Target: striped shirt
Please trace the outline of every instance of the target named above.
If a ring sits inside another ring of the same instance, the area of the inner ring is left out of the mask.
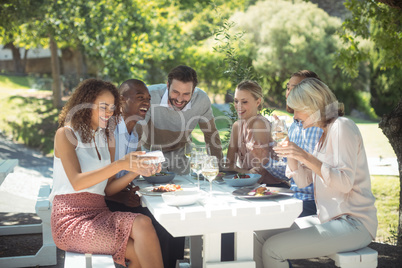
[[[294,119],[294,121],[290,127],[288,132],[289,140],[297,145],[301,148],[309,153],[313,153],[314,149],[320,138],[323,132],[321,128],[316,127],[312,127],[304,129],[302,123]],[[301,188],[298,187],[292,177],[291,180],[291,185],[290,189],[295,192],[294,197],[295,197],[301,200],[314,200],[314,189],[313,184],[308,185],[307,187]]]

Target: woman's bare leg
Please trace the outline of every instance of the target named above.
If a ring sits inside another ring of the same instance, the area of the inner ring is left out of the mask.
[[[144,215],[138,215],[135,219],[133,224],[132,229],[130,236],[134,241],[133,246],[141,268],[163,268],[163,264],[162,257],[159,240],[153,226],[150,218]]]
[[[132,238],[129,238],[126,249],[125,258],[129,260],[130,262],[128,267],[131,268],[139,268],[141,267],[137,256],[135,252],[134,246],[134,242]]]

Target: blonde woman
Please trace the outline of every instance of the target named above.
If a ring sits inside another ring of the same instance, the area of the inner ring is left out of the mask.
[[[313,222],[316,224],[303,229],[294,226],[293,230],[274,235],[266,240],[262,249],[263,267],[290,267],[287,260],[313,258],[324,256],[344,251],[350,251],[365,247],[375,238],[378,223],[374,204],[375,200],[371,190],[370,176],[363,141],[358,128],[354,122],[344,117],[343,106],[339,104],[334,94],[323,82],[315,78],[307,78],[298,84],[290,93],[287,100],[287,105],[294,110],[294,117],[302,122],[304,128],[315,126],[323,129],[323,134],[312,155],[291,142],[286,141],[274,148],[278,155],[287,157],[288,165],[286,173],[288,177],[292,177],[299,187],[304,187],[313,182],[317,208],[317,216],[311,216],[300,218],[300,226]]]
[[[263,166],[269,159],[270,150],[269,145],[273,140],[271,134],[271,129],[270,122],[263,116],[259,112],[262,107],[263,100],[262,89],[258,83],[249,79],[238,84],[235,91],[234,100],[234,105],[240,119],[233,124],[231,133],[231,137],[227,154],[227,159],[229,163],[229,169],[242,173],[256,173],[262,175],[259,183],[264,183],[268,185],[280,187],[290,187],[286,183],[267,172]]]

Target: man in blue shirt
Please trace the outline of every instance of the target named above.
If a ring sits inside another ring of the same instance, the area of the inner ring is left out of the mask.
[[[301,122],[294,119],[288,131],[289,140],[293,142],[303,149],[310,153],[312,153],[322,134],[322,129],[316,127],[312,127],[304,129]],[[290,189],[294,191],[294,197],[295,197],[303,201],[303,210],[299,217],[302,217],[316,214],[316,207],[314,199],[314,188],[313,184],[303,188],[298,187],[293,179],[290,179],[291,188]],[[302,70],[291,75],[289,82],[287,83],[286,98],[287,98],[291,90],[304,79],[311,77],[319,79],[318,75],[312,71]],[[270,161],[265,167],[270,174],[282,180],[288,180],[288,178],[285,176],[286,164],[278,164],[278,162],[270,157]],[[289,107],[287,107],[287,111],[293,114],[294,111]]]
[[[129,153],[137,150],[139,139],[135,127],[139,121],[144,119],[146,114],[150,107],[150,103],[151,97],[147,88],[143,81],[135,79],[131,79],[124,82],[119,88],[119,92],[121,96],[122,106],[122,115],[116,128],[114,133],[115,143],[115,159],[120,159]],[[164,227],[159,224],[148,209],[141,206],[140,199],[136,192],[139,187],[128,188],[120,192],[115,195],[106,197],[106,203],[111,211],[125,211],[144,214],[151,218],[153,224],[159,238],[163,259],[164,267],[171,268],[175,268],[177,260],[184,258],[184,237],[174,238]],[[118,179],[128,172],[128,171],[121,171],[115,175]]]

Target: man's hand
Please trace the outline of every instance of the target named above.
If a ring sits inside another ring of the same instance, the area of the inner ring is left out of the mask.
[[[127,196],[125,201],[124,204],[129,207],[137,207],[141,205],[140,197],[135,193],[139,190],[139,188],[138,186],[134,186],[128,193],[128,196]]]

